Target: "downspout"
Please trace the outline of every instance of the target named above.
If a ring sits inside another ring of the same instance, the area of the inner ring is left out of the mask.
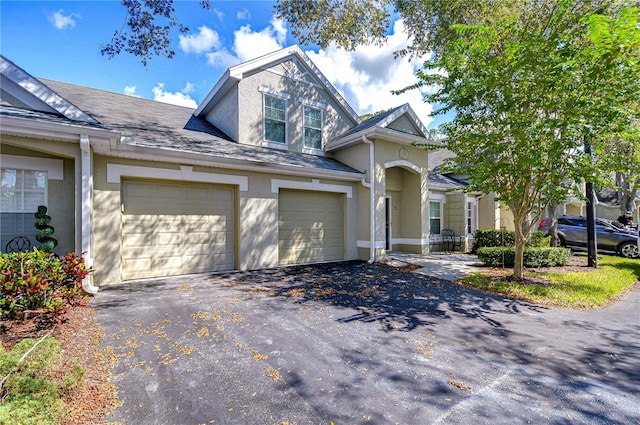
[[[89,137],[85,135],[81,135],[80,139],[81,161],[81,251],[84,258],[86,267],[89,268],[93,267],[93,260],[91,248],[91,220],[92,198],[91,152]],[[98,293],[98,287],[94,286],[92,280],[92,273],[83,278],[82,285],[83,290],[89,294],[94,295]]]
[[[369,264],[375,263],[375,185],[375,154],[373,142],[363,135],[362,140],[365,144],[369,145],[370,155],[369,154],[370,164],[369,168],[370,172],[369,180],[368,184],[365,178],[362,179],[362,186],[369,188],[370,194],[370,255]]]

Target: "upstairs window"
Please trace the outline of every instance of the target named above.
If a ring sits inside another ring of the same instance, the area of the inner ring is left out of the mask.
[[[322,110],[308,106],[304,106],[304,147],[313,149],[320,150],[322,149]]]
[[[264,97],[264,137],[265,141],[275,143],[286,144],[286,100],[281,98],[265,94]]]

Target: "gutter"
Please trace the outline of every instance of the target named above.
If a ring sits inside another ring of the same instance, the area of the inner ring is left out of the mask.
[[[362,135],[362,141],[369,146],[370,153],[369,157],[370,161],[370,165],[369,170],[370,170],[369,181],[367,184],[366,179],[363,177],[361,182],[363,186],[369,188],[370,194],[370,258],[368,262],[370,264],[374,263],[376,255],[375,254],[375,179],[374,181],[375,158],[374,143],[365,136],[367,135]]]
[[[81,251],[86,263],[88,269],[93,266],[93,258],[91,252],[91,220],[92,198],[91,152],[89,136],[83,134],[80,138],[81,161]],[[99,288],[93,285],[91,273],[82,280],[82,287],[84,291],[91,295],[97,295]]]

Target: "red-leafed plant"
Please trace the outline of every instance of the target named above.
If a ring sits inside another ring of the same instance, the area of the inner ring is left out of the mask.
[[[48,314],[55,317],[63,313],[69,305],[74,306],[87,296],[82,292],[82,280],[91,271],[86,268],[83,257],[75,253],[71,253],[61,257],[34,248],[34,251],[0,254],[0,311],[0,319],[9,319],[16,318],[21,314],[27,317],[42,314]]]

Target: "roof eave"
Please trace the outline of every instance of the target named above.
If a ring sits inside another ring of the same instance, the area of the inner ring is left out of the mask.
[[[120,134],[111,130],[79,125],[61,123],[47,122],[29,118],[7,116],[3,115],[1,130],[2,134],[12,135],[24,137],[31,137],[65,141],[78,141],[81,135],[89,136],[92,141],[108,143],[111,141],[119,139]]]
[[[252,171],[264,173],[275,173],[299,176],[325,178],[353,181],[361,181],[366,175],[359,172],[351,172],[285,165],[269,162],[246,159],[234,159],[206,153],[184,151],[178,149],[151,147],[119,143],[115,149],[111,149],[109,156],[133,159],[196,165],[244,171]]]
[[[363,142],[362,140],[363,136],[370,139],[383,139],[403,145],[422,144],[433,144],[434,142],[422,136],[414,135],[376,126],[376,127],[367,128],[342,138],[335,139],[328,143],[325,148],[325,151],[332,152]]]

